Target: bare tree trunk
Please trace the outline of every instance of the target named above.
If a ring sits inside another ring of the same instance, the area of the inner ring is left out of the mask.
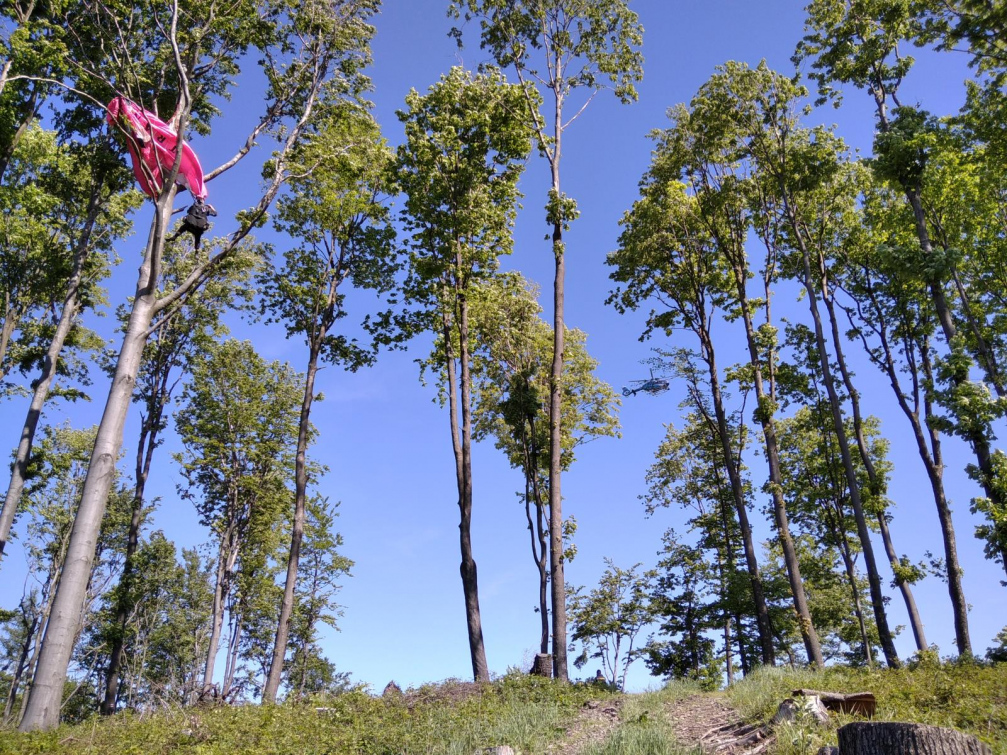
[[[865,663],[871,668],[874,664],[873,657],[860,597],[860,593],[856,578],[856,571],[848,538],[846,532],[842,526],[842,511],[837,505],[836,520],[832,522],[835,537],[839,539],[841,545],[840,549],[851,592],[855,613],[857,619],[862,641],[863,654]]]
[[[25,628],[25,634],[18,658],[14,666],[14,672],[12,676],[2,715],[0,715],[0,721],[4,724],[9,722],[20,684],[28,664],[33,640],[39,627],[39,616],[35,615]],[[26,605],[22,601],[22,616]]]
[[[227,532],[228,546],[222,538],[220,554],[218,556],[218,565],[214,595],[211,614],[211,632],[207,649],[207,657],[204,669],[201,694],[205,694],[212,685],[215,662],[222,630],[225,602],[230,591],[233,562],[237,549],[230,541],[231,535]],[[225,547],[231,548],[230,552],[225,552]]]
[[[539,463],[534,441],[535,435],[534,417],[530,415],[526,418],[528,422],[528,432],[523,441],[524,463],[526,474],[525,511],[531,543],[531,550],[538,574],[539,582],[539,610],[541,626],[539,652],[544,655],[548,655],[550,632],[548,586],[548,541],[543,519],[543,505],[538,475]],[[530,510],[533,505],[535,509],[534,519]]]
[[[808,657],[808,661],[818,668],[824,668],[824,662],[818,637],[810,616],[795,547],[789,529],[789,519],[782,493],[783,485],[775,423],[772,416],[766,409],[772,402],[765,392],[758,344],[746,291],[747,267],[734,267],[734,276],[746,333],[750,360],[753,370],[758,408],[757,413],[763,430],[769,473],[775,523],[783,554],[800,630]]]
[[[862,416],[860,409],[859,393],[854,386],[845,359],[835,308],[835,304],[825,273],[825,267],[819,259],[822,276],[823,297],[830,319],[830,328],[838,366],[850,400],[856,440],[861,459],[867,472],[872,495],[879,497],[884,494],[864,436]],[[899,560],[893,545],[884,509],[878,508],[877,517],[885,551],[907,609],[914,638],[919,651],[927,648],[924,627],[918,611],[911,587],[906,581],[899,576]]]
[[[472,555],[471,528],[471,505],[472,501],[471,474],[468,440],[458,428],[469,421],[468,410],[465,405],[467,369],[467,321],[464,329],[459,325],[454,325],[448,316],[444,315],[442,319],[445,350],[445,365],[448,379],[449,409],[452,442],[455,459],[459,509],[460,513],[459,538],[461,557],[460,571],[463,587],[469,645],[474,679],[478,681],[488,681],[489,675],[482,635],[478,596],[477,568]],[[460,388],[452,346],[453,329],[457,329],[460,341],[459,348],[465,356],[459,355],[463,373]],[[462,417],[459,421],[459,404],[462,404],[461,413]],[[461,305],[457,317],[461,317]],[[454,291],[457,298],[457,286]]]
[[[115,475],[115,462],[121,448],[123,429],[149,328],[154,311],[160,260],[176,187],[172,184],[158,199],[130,315],[102,419],[100,423],[71,536],[65,567],[57,589],[52,615],[47,625],[38,667],[20,728],[25,731],[52,728],[58,724],[64,680],[80,622],[102,519],[106,509],[109,491]]]
[[[549,414],[550,421],[549,444],[550,459],[549,476],[549,517],[552,626],[553,672],[555,678],[568,682],[566,590],[565,586],[561,479],[562,469],[562,381],[565,352],[565,247],[563,239],[564,218],[556,218],[553,223],[552,248],[555,264],[553,295],[553,358],[551,363]],[[555,101],[552,150],[549,159],[551,171],[551,194],[557,202],[561,199],[560,168],[563,126],[563,96],[558,86],[553,88]],[[555,71],[563,70],[562,63],[555,61]]]
[[[703,351],[703,357],[708,366],[711,390],[716,420],[716,431],[720,441],[741,533],[743,546],[752,592],[763,664],[772,667],[776,662],[769,616],[751,528],[748,517],[745,496],[728,426],[712,340],[705,330],[700,335]],[[729,535],[725,520],[725,538]]]
[[[158,438],[165,401],[168,393],[167,386],[169,376],[166,371],[161,379],[160,390],[148,407],[149,413],[142,421],[140,437],[137,449],[136,468],[136,479],[122,575],[120,579],[115,618],[116,631],[113,639],[106,676],[104,696],[100,706],[100,714],[109,715],[116,711],[126,627],[131,606],[135,554],[138,548],[140,531],[143,519],[144,492]]]
[[[275,702],[281,681],[289,634],[305,518],[307,478],[306,452],[310,427],[310,412],[314,394],[314,388],[320,344],[325,335],[324,329],[311,343],[300,416],[295,465],[295,502],[287,569],[272,657],[262,695],[262,702]]]
[[[240,638],[243,627],[244,611],[243,606],[239,603],[236,611],[232,608],[235,614],[232,619],[232,628],[228,646],[223,683],[221,689],[221,700],[227,700],[232,688],[237,666],[240,647]]]
[[[477,566],[472,554],[471,523],[473,496],[471,445],[472,429],[471,406],[471,377],[470,373],[468,307],[466,298],[462,295],[456,299],[458,303],[458,322],[462,428],[462,474],[460,495],[461,517],[460,529],[461,561],[460,569],[464,588],[469,641],[473,667],[473,674],[476,681],[489,681],[489,671],[485,654],[478,594]]]
[[[853,463],[842,414],[841,403],[835,386],[818,303],[818,293],[812,276],[809,252],[796,213],[786,198],[785,207],[802,255],[804,274],[804,284],[813,321],[822,377],[828,395],[833,423],[862,550],[869,583],[875,619],[887,665],[896,669],[901,665],[888,624],[881,584],[859,488],[859,483]]]

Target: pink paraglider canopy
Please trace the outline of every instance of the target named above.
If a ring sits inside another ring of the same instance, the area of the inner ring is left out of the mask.
[[[163,174],[170,172],[175,160],[178,137],[169,125],[131,101],[121,97],[117,97],[108,104],[106,120],[112,126],[117,120],[130,137],[127,142],[133,165],[134,174],[144,192],[152,198],[156,198],[162,189]],[[181,162],[175,183],[186,189],[199,200],[205,199],[207,195],[201,166],[194,151],[183,140]]]

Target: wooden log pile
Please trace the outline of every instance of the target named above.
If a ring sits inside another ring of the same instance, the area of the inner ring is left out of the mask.
[[[827,709],[834,712],[840,712],[868,717],[873,717],[876,709],[876,700],[874,694],[870,692],[851,693],[845,694],[803,688],[792,690],[793,697],[818,697]]]

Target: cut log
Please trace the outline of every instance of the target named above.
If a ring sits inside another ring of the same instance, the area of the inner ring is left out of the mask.
[[[851,693],[847,694],[808,689],[796,689],[792,691],[792,696],[818,697],[829,711],[833,711],[873,717],[876,709],[876,700],[874,694],[870,692]]]
[[[839,751],[841,755],[992,755],[991,748],[976,738],[953,729],[912,723],[888,722],[853,722],[838,729]]]

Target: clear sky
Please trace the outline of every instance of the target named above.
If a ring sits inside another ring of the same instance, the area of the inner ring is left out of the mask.
[[[312,414],[321,435],[311,454],[330,468],[319,489],[341,504],[338,525],[345,538],[345,552],[356,564],[340,595],[345,612],[339,633],[327,633],[324,647],[337,666],[378,691],[393,678],[402,686],[470,674],[457,539],[458,512],[447,413],[436,404],[433,386],[421,386],[415,360],[426,355],[429,342],[420,339],[406,351],[383,355],[375,368],[352,374],[328,368],[318,378],[325,397]],[[647,374],[642,364],[653,346],[692,345],[660,338],[641,344],[642,316],[621,316],[603,303],[611,285],[603,258],[616,247],[620,218],[637,196],[637,184],[650,159],[649,131],[666,126],[666,108],[689,99],[719,64],[732,59],[792,71],[790,57],[803,30],[802,3],[779,0],[710,0],[704,3],[640,0],[631,4],[644,26],[645,75],[637,105],[621,106],[608,94],[597,98],[566,135],[564,190],[578,201],[582,215],[568,235],[567,324],[588,332],[588,350],[600,361],[599,376],[618,388]],[[623,438],[588,443],[564,479],[564,512],[578,518],[577,557],[566,569],[569,583],[593,586],[610,556],[619,566],[653,565],[667,527],[684,531],[685,512],[664,510],[647,519],[638,496],[645,491],[644,476],[668,423],[679,421],[680,385],[663,395],[626,397],[621,413]],[[529,664],[538,642],[537,585],[518,492],[522,479],[489,443],[474,453],[474,542],[488,660],[494,673]],[[446,34],[451,25],[443,0],[387,0],[375,26],[373,77],[375,112],[390,143],[399,144],[403,133],[395,115],[410,87],[423,91],[454,64],[474,68],[484,60],[474,25],[466,31],[463,51]],[[894,547],[914,560],[943,552],[932,497],[910,433],[882,376],[861,358],[854,365],[867,412],[878,415],[891,446]],[[1001,568],[983,559],[967,503],[978,491],[961,470],[971,458],[961,441],[946,440],[946,487],[953,504],[974,648],[981,654],[1003,625],[1005,597]],[[504,266],[521,271],[548,290],[553,272],[542,207],[549,182],[541,159],[533,158],[522,182],[525,208],[517,221],[515,252]],[[206,541],[190,505],[174,492],[181,478],[170,456],[179,446],[171,437],[158,452],[148,489],[162,499],[152,524],[182,547]],[[962,56],[925,54],[904,84],[903,99],[944,115],[960,106],[966,70]],[[246,76],[209,138],[192,141],[206,169],[224,161],[244,138],[261,99],[254,76]],[[251,161],[210,184],[210,201],[220,210],[214,232],[229,232],[233,213],[254,201],[246,187],[258,182],[259,164]],[[915,588],[928,639],[948,654],[954,651],[951,612],[945,584],[931,576]],[[868,152],[874,123],[867,94],[852,91],[841,109],[814,112],[808,123],[833,123],[852,146]],[[305,367],[301,344],[285,341],[282,329],[234,321],[236,336],[251,339],[264,356]],[[132,292],[149,212],[137,217],[137,233],[119,247],[123,260],[110,284],[113,306]],[[70,417],[76,427],[98,421],[107,381],[97,372],[91,406],[49,410],[49,422]],[[3,566],[0,607],[14,606],[21,593],[24,557],[12,546]],[[780,315],[806,320],[806,307],[791,288],[781,290],[775,305]],[[0,412],[12,448],[25,408],[9,400]],[[884,565],[891,624],[907,625],[904,608]],[[738,336],[725,329],[721,365],[745,359]],[[134,409],[125,436],[126,459],[132,459],[138,428]],[[634,690],[653,684],[640,663],[630,678]],[[765,473],[752,453],[748,459],[757,490]],[[903,657],[914,649],[908,628],[896,642]],[[754,516],[757,540],[770,536],[764,515]],[[112,317],[95,326],[111,337]],[[593,676],[597,663],[578,673]],[[281,248],[284,240],[265,232]]]

